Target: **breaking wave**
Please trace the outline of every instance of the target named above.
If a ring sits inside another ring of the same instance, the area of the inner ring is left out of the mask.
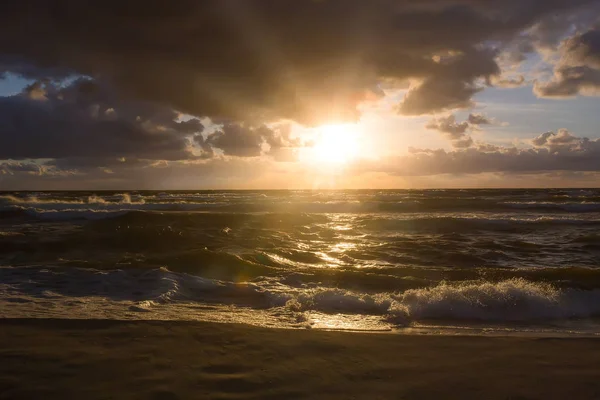
[[[442,283],[434,286],[395,292],[386,292],[370,294],[340,289],[315,286],[310,288],[289,286],[273,279],[259,279],[255,281],[239,283],[209,279],[170,271],[164,268],[145,271],[124,270],[104,271],[88,269],[67,269],[54,268],[0,268],[3,283],[0,287],[1,301],[8,301],[12,298],[30,298],[54,296],[102,297],[115,302],[125,302],[126,311],[148,311],[152,308],[175,303],[210,303],[275,310],[284,307],[292,312],[311,312],[378,315],[383,319],[403,325],[413,322],[435,320],[513,322],[530,322],[560,319],[576,319],[600,316],[600,290],[561,289],[547,283],[530,281],[518,278],[494,282],[484,282]],[[20,278],[26,274],[30,279],[26,282]]]

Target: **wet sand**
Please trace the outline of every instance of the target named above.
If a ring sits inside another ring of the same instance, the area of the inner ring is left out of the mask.
[[[5,399],[122,399],[287,399],[300,398],[331,399],[571,399],[600,398],[600,339],[490,337],[412,336],[389,334],[370,334],[297,330],[272,330],[241,325],[188,322],[128,322],[88,320],[18,320],[0,319],[0,398]]]

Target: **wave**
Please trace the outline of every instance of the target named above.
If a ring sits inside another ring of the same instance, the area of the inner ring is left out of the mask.
[[[142,203],[114,203],[95,207],[84,204],[79,205],[67,204],[61,207],[43,208],[23,204],[0,207],[0,219],[29,218],[41,220],[95,220],[110,219],[118,222],[142,219],[146,222],[161,221],[174,223],[178,221],[208,221],[233,223],[246,220],[252,214],[256,220],[277,223],[289,222],[298,226],[303,220],[307,223],[328,223],[326,214],[308,212],[298,213],[281,210],[264,213],[231,211],[226,207],[200,205],[185,203],[180,204]],[[424,231],[447,232],[467,232],[481,230],[516,232],[536,228],[558,226],[586,226],[590,227],[600,225],[600,219],[583,217],[578,218],[570,214],[543,215],[485,214],[466,213],[460,214],[427,214],[413,213],[401,217],[379,216],[370,213],[353,219],[353,229],[363,229],[381,231]]]
[[[144,271],[134,270],[121,270],[105,271],[76,268],[6,267],[0,269],[0,274],[4,285],[0,295],[0,301],[8,301],[12,298],[41,297],[100,297],[119,302],[125,301],[134,302],[134,308],[142,309],[183,302],[221,304],[272,310],[284,308],[291,312],[312,312],[377,315],[386,320],[401,324],[432,320],[456,321],[531,322],[564,319],[576,319],[600,316],[600,290],[561,289],[550,284],[517,278],[494,282],[488,281],[477,281],[439,284],[435,286],[406,290],[402,292],[385,292],[370,294],[336,288],[315,286],[311,287],[285,285],[275,278],[261,278],[254,281],[239,283],[209,279],[182,273],[172,272],[164,268]]]
[[[100,207],[90,208],[88,204],[83,204],[79,207],[70,204],[63,207],[45,208],[17,206],[11,206],[0,208],[0,219],[12,218],[20,216],[29,217],[42,220],[87,220],[110,219],[132,213],[148,213],[164,211],[199,211],[196,207],[183,205],[159,204],[113,203]]]
[[[517,278],[498,282],[482,282],[451,284],[444,283],[431,288],[409,290],[394,297],[395,303],[390,308],[390,313],[393,318],[420,320],[438,319],[449,320],[512,321],[528,321],[593,317],[600,314],[600,290],[586,291],[571,289],[559,289],[547,283],[529,281]]]
[[[143,204],[146,202],[142,197],[134,201],[129,193],[122,193],[104,198],[96,195],[91,195],[84,199],[51,198],[40,198],[39,195],[30,195],[25,197],[13,195],[0,195],[0,204],[17,205],[22,204],[41,206],[46,205],[60,206],[61,205],[86,204],[104,205],[107,204]]]
[[[321,222],[326,223],[327,219],[318,215],[305,214],[275,213],[258,214],[219,212],[208,212],[187,206],[178,207],[155,205],[147,205],[143,207],[119,205],[111,208],[76,208],[54,209],[41,209],[32,207],[12,206],[0,210],[0,220],[15,218],[31,218],[41,220],[57,220],[61,221],[70,220],[111,220],[116,223],[127,222],[143,222],[147,224],[158,222],[175,223],[179,221],[196,221],[220,223],[228,221],[232,223],[244,221],[253,216],[255,219],[280,225],[286,221],[296,224]]]
[[[100,195],[91,193],[79,194],[73,192],[61,194],[46,193],[26,194],[10,194],[0,195],[0,208],[19,205],[42,209],[107,208],[121,206],[139,206],[145,209],[182,210],[236,212],[283,212],[328,213],[413,213],[436,212],[513,212],[522,211],[546,213],[554,212],[573,213],[600,212],[600,205],[597,195],[593,197],[557,197],[548,193],[529,194],[526,198],[521,195],[473,196],[473,193],[454,193],[445,197],[435,196],[436,192],[418,193],[394,193],[380,194],[376,193],[324,192],[274,192],[269,194],[256,192],[167,193],[121,193]]]
[[[133,210],[121,209],[106,210],[84,209],[75,209],[53,210],[43,210],[31,208],[26,208],[22,210],[28,215],[43,220],[94,220],[112,218],[124,215]]]
[[[374,217],[365,219],[359,225],[370,230],[383,231],[396,231],[400,232],[413,231],[457,232],[468,233],[489,230],[499,232],[520,232],[540,228],[548,228],[556,226],[567,226],[590,227],[600,225],[600,220],[595,219],[566,217],[562,215],[546,216],[520,216],[500,214],[442,215],[434,216],[417,214],[407,218],[380,218]]]
[[[90,220],[124,218],[128,215],[144,214],[150,219],[169,219],[175,222],[179,218],[187,220],[194,218],[205,220],[207,213],[213,214],[213,218],[231,218],[244,214],[280,216],[285,219],[299,219],[305,216],[322,214],[324,218],[327,213],[303,212],[282,208],[266,212],[259,212],[253,207],[246,208],[243,212],[238,207],[213,204],[181,203],[148,203],[140,202],[98,203],[92,207],[90,203],[46,203],[52,207],[40,207],[40,204],[30,202],[17,205],[0,206],[0,219],[23,217],[45,220]],[[412,230],[458,231],[483,230],[517,231],[534,227],[561,225],[596,226],[600,224],[600,220],[583,216],[578,218],[571,214],[516,214],[472,213],[440,213],[434,214],[412,213],[397,217],[387,216],[378,216],[370,212],[354,220],[355,227],[381,231]]]
[[[511,207],[518,209],[557,211],[570,212],[591,212],[600,211],[600,202],[595,202],[584,201],[580,202],[572,202],[568,203],[560,202],[509,202],[503,203]]]
[[[19,218],[31,218],[39,220],[54,220],[58,221],[71,220],[90,220],[107,219],[119,217],[135,211],[143,212],[145,210],[137,209],[125,209],[120,207],[111,209],[70,208],[60,209],[41,209],[32,207],[13,206],[0,209],[0,220]]]
[[[338,289],[316,289],[311,292],[299,294],[288,301],[286,305],[296,311],[309,311],[361,313],[376,313],[384,315],[387,320],[397,323],[404,324],[415,321],[439,320],[450,321],[531,322],[547,320],[586,318],[600,315],[600,290],[586,291],[572,289],[562,290],[546,283],[533,282],[518,278],[498,282],[444,283],[430,288],[410,289],[398,294],[383,293],[374,295],[355,293]]]

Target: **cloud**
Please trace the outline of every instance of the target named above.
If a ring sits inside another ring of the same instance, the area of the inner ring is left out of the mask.
[[[504,1],[442,0],[322,0],[279,1],[275,0],[179,0],[168,2],[156,0],[126,5],[117,0],[91,1],[60,0],[51,2],[39,0],[21,0],[5,8],[0,16],[0,71],[17,73],[29,77],[60,78],[71,72],[110,82],[122,96],[164,105],[191,115],[225,118],[257,124],[285,118],[308,124],[354,119],[358,117],[357,107],[382,80],[401,82],[411,78],[415,84],[398,107],[402,114],[416,115],[472,106],[472,95],[481,90],[491,77],[500,73],[495,57],[498,48],[548,15],[558,14],[569,15],[593,0],[508,0]],[[435,61],[449,54],[448,60]]]
[[[460,139],[456,140],[452,142],[453,147],[460,149],[468,148],[472,146],[473,146],[474,142],[470,136],[465,136]]]
[[[600,143],[600,141],[591,141],[587,138],[579,138],[573,135],[572,133],[565,129],[559,129],[556,133],[551,131],[543,133],[531,141],[534,146],[547,148],[552,154],[573,152],[575,151],[579,152],[590,148],[590,146],[595,146],[596,142]]]
[[[7,191],[34,187],[38,190],[91,188],[100,189],[166,189],[207,187],[218,188],[240,188],[265,187],[275,175],[281,184],[289,183],[291,187],[304,187],[297,182],[311,182],[307,176],[314,180],[314,171],[310,172],[300,163],[289,164],[276,162],[268,158],[238,157],[215,157],[204,160],[164,161],[150,160],[124,160],[109,167],[98,167],[95,163],[75,165],[72,160],[43,162],[29,160],[0,162],[0,183]],[[561,179],[588,174],[600,175],[600,140],[577,136],[566,130],[562,129],[555,132],[547,132],[531,139],[532,146],[524,148],[496,145],[488,143],[472,143],[470,137],[458,140],[454,150],[410,148],[408,154],[380,159],[360,159],[346,166],[347,175],[359,183],[368,176],[407,177],[423,177],[423,185],[428,181],[425,177],[435,178],[438,186],[444,182],[443,177],[464,175],[471,176],[472,181],[462,180],[465,185],[489,174],[499,174],[503,180],[495,183],[510,186],[517,182],[510,178],[528,175],[555,179],[554,183],[565,184]],[[528,185],[536,182],[527,177]]]
[[[442,133],[446,138],[450,140],[453,147],[459,149],[465,149],[473,146],[474,142],[472,138],[467,132],[474,130],[479,130],[479,126],[484,125],[496,125],[497,123],[494,119],[480,113],[470,113],[468,116],[466,121],[460,122],[456,122],[456,118],[453,114],[443,117],[434,118],[426,124],[425,129],[436,130]]]
[[[594,26],[597,22],[597,16],[600,11],[600,4],[597,2],[586,2],[588,3],[570,13],[553,13],[547,14],[540,18],[532,25],[511,40],[504,48],[501,55],[501,60],[506,64],[516,66],[526,60],[528,55],[535,52],[541,53],[542,56],[548,60],[552,59],[555,52],[564,39],[575,32],[585,32]]]
[[[195,158],[186,135],[204,130],[199,120],[178,121],[179,114],[170,109],[149,103],[122,101],[108,88],[90,80],[80,79],[65,87],[57,86],[51,83],[35,82],[18,95],[0,98],[0,159],[62,159],[73,158],[94,160],[128,158],[182,160]]]
[[[243,157],[257,157],[261,155],[262,151],[262,144],[265,142],[263,136],[270,134],[270,130],[265,125],[257,128],[246,127],[238,124],[227,124],[221,129],[207,137],[206,142],[212,146],[223,150],[224,155],[229,155]]]
[[[47,165],[30,161],[18,161],[10,160],[8,161],[0,162],[0,176],[5,175],[30,175],[37,176],[67,176],[72,175],[76,172],[69,170],[64,170]]]
[[[477,86],[471,82],[441,79],[436,77],[427,80],[418,86],[410,89],[398,109],[401,114],[408,115],[419,115],[440,112],[451,109],[464,109],[474,107],[474,102],[470,99],[477,93],[484,89]]]
[[[596,29],[592,29],[583,34],[577,35],[568,39],[564,43],[564,47],[562,51],[564,57],[563,62],[568,65],[586,65],[600,70],[600,30]]]
[[[556,133],[548,132],[532,139],[533,148],[523,148],[499,146],[491,144],[479,144],[468,148],[449,151],[411,148],[409,155],[393,157],[375,162],[364,160],[354,166],[354,172],[381,172],[397,176],[424,176],[444,174],[468,174],[499,173],[512,174],[545,173],[551,171],[600,171],[600,139],[591,139],[583,137],[578,137],[566,130],[562,129]]]
[[[205,146],[210,145],[211,147],[221,149],[225,155],[229,156],[246,157],[257,157],[263,154],[270,155],[279,161],[290,161],[295,160],[295,154],[296,148],[304,146],[300,139],[291,137],[289,126],[282,126],[271,128],[264,125],[256,127],[246,125],[238,123],[225,123],[221,128],[209,135],[204,139],[197,137],[197,140]]]
[[[469,114],[468,119],[469,124],[476,125],[489,125],[493,123],[493,120],[487,117],[486,115],[478,113],[473,113]]]
[[[554,76],[549,82],[536,82],[534,89],[535,94],[541,97],[572,97],[579,94],[586,95],[600,95],[600,29],[591,29],[584,33],[575,35],[563,41],[560,47],[560,59],[554,69]]]
[[[435,58],[435,72],[431,77],[425,78],[423,82],[411,88],[398,108],[399,113],[407,115],[419,115],[440,112],[450,109],[469,108],[473,106],[472,96],[483,90],[483,86],[477,84],[476,79],[490,80],[492,76],[499,75],[501,71],[495,60],[496,52],[492,50],[477,51],[473,50]]]
[[[436,130],[444,134],[447,139],[451,140],[453,147],[458,148],[467,148],[473,145],[473,139],[466,133],[471,127],[470,122],[465,121],[458,123],[454,115],[449,115],[444,117],[435,118],[428,123],[425,127],[431,130]]]
[[[459,139],[464,136],[465,132],[469,129],[469,123],[465,121],[461,123],[456,122],[456,119],[454,115],[447,115],[449,116],[434,119],[429,122],[426,126],[427,129],[436,130],[445,133],[448,138],[454,140]]]
[[[520,68],[529,53],[541,52],[545,62],[554,62],[551,52],[558,51],[552,80],[536,82],[534,90],[540,96],[554,97],[597,94],[600,88],[600,48],[597,28],[591,28],[599,3],[595,0],[421,0],[227,0],[203,0],[147,1],[142,5],[115,1],[23,0],[6,7],[0,15],[0,78],[15,74],[34,81],[18,95],[0,98],[0,161],[0,174],[15,181],[22,176],[40,179],[92,179],[114,184],[189,174],[191,185],[195,175],[209,173],[226,180],[227,170],[241,174],[254,163],[287,169],[289,164],[272,162],[296,161],[299,147],[307,145],[273,122],[294,121],[307,125],[358,119],[361,102],[388,96],[397,112],[404,115],[444,114],[475,106],[474,97],[489,86],[516,87],[532,81]],[[510,161],[516,170],[568,167],[594,168],[597,142],[560,130],[532,138],[527,149],[475,143],[469,133],[496,121],[481,114],[470,114],[466,121],[457,121],[453,115],[432,120],[426,127],[440,131],[453,145],[453,151],[415,151],[396,166],[377,162],[374,167],[415,174],[445,171],[511,171]],[[203,125],[206,116],[216,125]],[[396,98],[400,86],[405,94]],[[588,167],[582,163],[589,156]]]
[[[531,140],[533,145],[538,146],[542,146],[546,144],[551,136],[555,135],[554,132],[550,131],[542,134]]]
[[[502,77],[492,78],[492,84],[497,87],[504,88],[517,88],[522,86],[526,84],[527,82],[524,75],[520,75],[516,77]]]
[[[204,188],[210,189],[257,188],[252,182],[273,170],[276,163],[259,159],[235,157],[224,158],[216,157],[211,159],[187,161],[164,161],[140,160],[106,168],[91,166],[67,169],[52,163],[41,165],[33,161],[9,162],[9,167],[0,162],[0,186],[5,190],[62,190],[79,190],[83,189],[104,190],[130,190],[134,189],[161,190],[195,189]],[[46,172],[39,174],[40,167]],[[6,169],[7,173],[2,172]]]
[[[0,97],[0,160],[13,160],[2,164],[3,175],[12,175],[22,172],[41,175],[73,174],[82,171],[88,173],[96,169],[103,171],[113,171],[143,167],[176,161],[204,160],[215,156],[215,149],[220,149],[226,156],[245,157],[259,156],[264,153],[282,161],[291,161],[295,154],[295,148],[303,145],[299,139],[291,137],[289,128],[282,126],[270,128],[263,125],[256,128],[229,122],[213,133],[203,136],[204,126],[197,118],[182,120],[180,114],[167,107],[148,102],[121,99],[109,85],[86,79],[79,79],[66,86],[61,86],[48,81],[37,81],[24,88],[20,94],[8,97]]]
[[[579,94],[592,96],[600,94],[600,70],[595,69],[584,66],[577,66],[575,67],[561,67],[555,70],[555,75],[552,81],[545,83],[536,83],[534,87],[534,93],[540,97],[546,97],[563,98],[575,96]]]

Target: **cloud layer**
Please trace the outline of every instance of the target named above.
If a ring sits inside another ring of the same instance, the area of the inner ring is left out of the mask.
[[[248,0],[151,0],[144,2],[57,0],[24,0],[7,4],[0,15],[0,79],[15,74],[33,82],[16,96],[0,97],[0,174],[5,180],[25,176],[57,180],[102,179],[109,183],[167,179],[176,175],[226,177],[228,173],[246,177],[252,172],[278,170],[298,158],[298,149],[309,144],[291,134],[290,125],[295,122],[308,126],[359,119],[362,103],[386,97],[393,100],[392,111],[410,117],[438,115],[425,126],[449,140],[454,150],[413,149],[409,155],[377,161],[362,161],[353,167],[358,172],[383,172],[399,176],[444,174],[507,173],[560,170],[573,171],[598,171],[598,140],[577,137],[565,129],[530,138],[529,146],[518,148],[475,142],[470,134],[498,122],[485,115],[472,112],[460,122],[451,113],[463,108],[471,112],[478,94],[490,86],[515,87],[533,83],[536,96],[553,98],[600,94],[600,31],[596,25],[598,0]],[[537,71],[528,76],[521,69],[533,52],[550,68],[547,74]]]
[[[141,5],[113,0],[89,1],[61,0],[57,1],[23,0],[6,7],[0,17],[0,48],[2,69],[31,77],[63,77],[70,71],[109,81],[124,96],[159,103],[192,115],[227,118],[248,121],[288,118],[307,123],[357,118],[356,105],[371,94],[378,94],[377,84],[383,79],[399,82],[412,80],[412,88],[397,108],[402,114],[417,115],[470,106],[474,95],[500,71],[496,58],[501,43],[507,42],[545,18],[557,13],[568,15],[593,0],[509,0],[505,1],[427,0],[416,2],[409,0],[226,0],[180,0],[169,2],[150,0]]]
[[[376,171],[398,176],[425,176],[443,174],[469,174],[492,173],[517,174],[536,173],[552,171],[600,171],[600,139],[591,139],[583,137],[578,137],[564,129],[557,132],[547,132],[536,137],[531,140],[532,147],[527,148],[507,147],[488,144],[480,144],[464,149],[449,151],[438,149],[421,149],[411,148],[408,155],[404,156],[393,157],[375,162],[365,162],[355,166],[355,171]]]
[[[0,159],[53,158],[112,159],[135,157],[135,158],[177,160],[194,158],[185,135],[202,131],[203,125],[195,119],[184,122],[176,122],[178,115],[169,108],[158,107],[150,103],[122,101],[109,90],[89,80],[81,79],[66,87],[58,87],[49,83],[36,82],[28,87],[19,95],[0,98]]]

